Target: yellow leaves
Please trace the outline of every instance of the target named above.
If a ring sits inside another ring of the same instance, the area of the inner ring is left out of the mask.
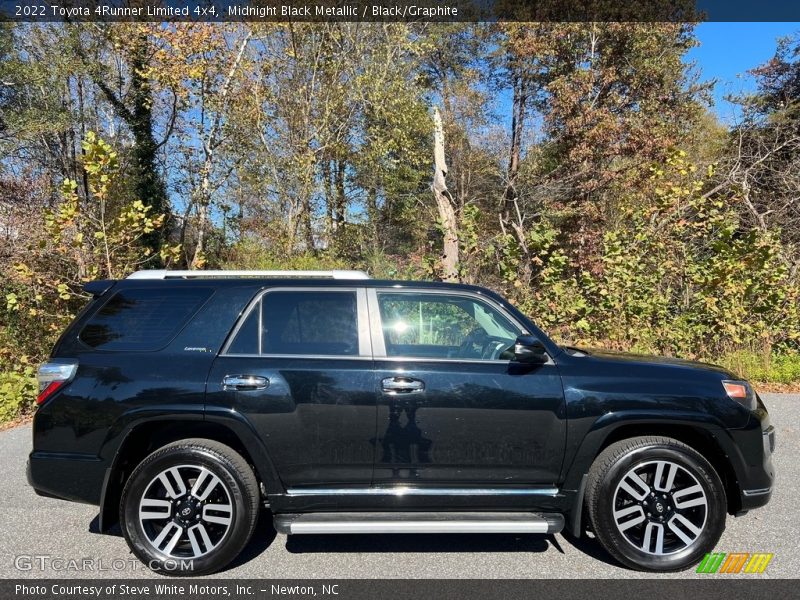
[[[67,271],[58,273],[60,281],[57,286],[37,271],[36,266],[18,265],[14,272],[21,282],[50,289],[43,296],[37,293],[35,310],[26,316],[41,318],[44,302],[69,301],[76,297],[72,287],[83,281],[106,277],[113,278],[142,267],[155,256],[143,238],[165,225],[165,214],[152,214],[152,209],[139,199],[130,202],[118,201],[114,192],[119,171],[117,152],[107,143],[91,131],[81,143],[84,149],[83,166],[88,184],[85,188],[73,179],[65,179],[61,185],[62,201],[51,210],[43,213],[46,236],[37,241],[37,253],[57,255]],[[60,321],[56,327],[64,327]]]
[[[23,281],[30,280],[33,275],[31,268],[27,265],[23,263],[18,263],[13,265],[13,269],[15,274]]]
[[[94,132],[90,131],[86,135],[81,144],[83,151],[83,166],[87,176],[89,192],[94,199],[101,202],[105,200],[113,177],[118,168],[117,154],[109,144],[97,136]]]
[[[6,306],[7,310],[12,311],[18,311],[20,307],[18,298],[15,293],[9,293],[5,295],[6,301]]]
[[[75,193],[78,185],[76,181],[68,178],[63,180],[61,188],[61,192],[63,196],[67,196],[71,195]]]
[[[207,258],[204,252],[198,252],[191,266],[196,269],[202,269],[207,263]]]
[[[178,244],[173,245],[165,244],[160,248],[160,258],[163,263],[168,266],[172,263],[178,262],[181,258],[182,246]]]

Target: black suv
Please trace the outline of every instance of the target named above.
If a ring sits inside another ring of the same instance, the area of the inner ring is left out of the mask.
[[[686,569],[714,547],[724,529],[727,513],[738,515],[767,503],[772,491],[774,434],[765,406],[748,383],[717,367],[677,360],[580,350],[558,346],[506,300],[483,288],[445,283],[377,281],[359,272],[214,272],[142,271],[122,281],[95,281],[85,287],[95,297],[56,343],[50,362],[42,366],[28,473],[29,481],[39,494],[100,505],[99,529],[119,524],[133,552],[153,570],[170,574],[204,574],[223,568],[248,544],[262,506],[268,506],[276,531],[289,534],[364,533],[554,533],[565,529],[577,537],[590,528],[612,556],[630,568],[660,571]]]

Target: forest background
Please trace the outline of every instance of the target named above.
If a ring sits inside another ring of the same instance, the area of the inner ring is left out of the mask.
[[[28,413],[35,393],[34,369],[87,298],[81,285],[90,279],[119,278],[141,268],[300,269],[357,268],[381,278],[446,280],[480,284],[502,293],[561,343],[685,357],[718,363],[763,384],[793,386],[800,376],[800,37],[778,39],[773,58],[751,70],[752,88],[725,101],[736,107],[735,118],[721,121],[712,108],[714,82],[705,82],[687,54],[697,43],[695,24],[683,23],[493,23],[55,24],[0,24],[0,422]]]

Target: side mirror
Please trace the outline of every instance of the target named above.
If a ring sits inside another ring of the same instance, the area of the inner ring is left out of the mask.
[[[517,338],[514,347],[514,359],[516,362],[529,364],[538,363],[544,363],[549,359],[545,348],[541,341],[533,336],[527,335],[522,335]]]

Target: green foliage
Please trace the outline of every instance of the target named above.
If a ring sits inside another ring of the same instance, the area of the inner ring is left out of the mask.
[[[27,413],[32,409],[37,392],[37,386],[33,367],[26,365],[20,365],[14,369],[10,367],[6,368],[0,361],[0,424],[17,418]]]
[[[796,353],[786,354],[767,354],[746,350],[741,350],[723,355],[717,362],[722,366],[751,381],[784,384],[796,384],[800,379],[800,354]]]
[[[685,160],[685,153],[679,153],[666,161],[664,169],[654,169],[651,180],[654,196],[651,204],[629,210],[621,227],[604,235],[603,274],[596,280],[597,308],[604,316],[596,332],[597,338],[613,340],[623,346],[662,352],[708,356],[753,340],[777,348],[795,347],[800,339],[800,323],[797,310],[798,288],[792,281],[776,234],[743,227],[735,208],[736,199],[704,194],[707,179],[696,176],[696,168]]]
[[[273,270],[314,270],[347,269],[352,268],[343,260],[327,253],[320,253],[316,254],[308,253],[289,256],[282,255],[278,252],[264,247],[260,242],[246,237],[229,248],[222,263],[223,268],[230,269]]]
[[[683,152],[677,152],[652,171],[645,196],[622,198],[625,211],[617,226],[605,231],[597,272],[576,269],[560,237],[561,212],[547,213],[529,227],[526,241],[532,260],[531,286],[522,285],[523,253],[515,235],[497,235],[486,255],[495,260],[504,290],[519,307],[558,338],[566,342],[705,359],[714,362],[751,343],[763,348],[767,357],[800,348],[800,291],[789,270],[778,233],[746,227],[737,210],[737,198],[706,193],[713,168],[701,176]],[[757,369],[751,365],[745,368],[769,379],[793,377],[793,370]]]
[[[131,272],[152,262],[153,255],[146,239],[149,234],[163,226],[164,215],[153,215],[151,208],[138,201],[118,202],[113,199],[119,176],[117,154],[107,143],[89,131],[82,144],[84,154],[83,165],[88,196],[79,195],[80,186],[75,180],[65,179],[61,187],[61,197],[52,209],[46,210],[38,226],[32,227],[37,237],[27,240],[28,248],[4,269],[4,276],[0,281],[0,365],[2,374],[0,398],[0,420],[13,418],[26,409],[36,383],[31,383],[32,368],[28,364],[42,361],[55,340],[86,301],[82,286],[86,281],[104,278],[122,278]],[[163,244],[160,249],[161,260],[167,263],[177,255],[179,247]]]

